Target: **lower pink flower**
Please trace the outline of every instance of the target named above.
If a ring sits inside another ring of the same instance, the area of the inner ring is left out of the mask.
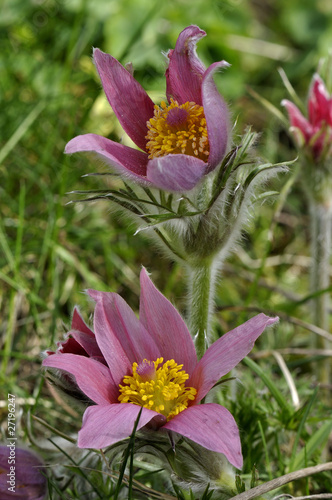
[[[186,325],[177,310],[155,287],[143,268],[141,275],[140,319],[118,294],[88,290],[89,295],[96,301],[94,320],[95,338],[106,364],[85,355],[64,352],[51,355],[42,362],[44,366],[63,370],[74,376],[80,389],[96,404],[87,408],[83,417],[83,424],[78,436],[78,446],[82,448],[104,448],[130,436],[141,407],[142,411],[137,429],[148,425],[158,432],[173,431],[210,450],[224,454],[232,465],[241,469],[243,461],[238,428],[234,419],[227,409],[215,403],[199,404],[219,379],[226,374],[250,352],[256,340],[266,327],[275,323],[278,319],[260,314],[226,334],[210,346],[200,361],[197,360],[194,344]]]

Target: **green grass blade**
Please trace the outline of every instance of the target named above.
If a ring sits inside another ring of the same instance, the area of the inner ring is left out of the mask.
[[[74,465],[75,469],[75,471],[89,483],[99,498],[103,498],[102,494],[99,491],[91,480],[89,476],[85,473],[83,468],[79,467],[79,464],[75,462],[75,460],[64,450],[59,446],[58,446],[56,442],[51,439],[48,440]]]
[[[69,265],[79,273],[89,285],[90,287],[104,291],[108,291],[107,284],[106,286],[102,279],[98,277],[95,273],[91,272],[83,262],[75,255],[74,255],[64,247],[58,244],[54,248],[55,254],[62,260]]]
[[[14,257],[7,240],[6,234],[2,227],[2,223],[0,226],[0,246],[7,261],[7,263],[12,271],[15,267],[15,261]]]
[[[22,246],[24,226],[24,217],[25,207],[26,191],[25,184],[22,180],[19,195],[19,216],[17,232],[16,236],[15,249],[15,275],[18,275],[19,271],[20,261],[21,263]]]
[[[319,388],[317,386],[312,396],[307,405],[304,413],[298,428],[295,438],[289,466],[289,472],[296,470],[294,467],[294,463],[296,459],[297,447],[306,421],[312,407],[316,399]]]
[[[297,470],[303,468],[313,455],[322,446],[327,443],[330,434],[332,430],[332,419],[329,419],[315,432],[307,442],[305,447],[300,451],[293,462],[293,470]]]
[[[3,147],[0,151],[0,165],[7,156],[13,149],[27,131],[31,126],[45,107],[46,103],[41,100],[32,110],[19,126],[11,137]]]
[[[266,440],[264,432],[263,427],[260,420],[257,421],[260,432],[264,449],[265,455],[266,467],[270,481],[271,480],[273,479],[273,476],[271,468],[271,463],[269,458],[269,454]]]
[[[283,68],[279,68],[278,71],[285,87],[289,94],[291,98],[298,108],[304,113],[306,113],[306,111],[303,100],[299,98],[294,88],[290,82]]]
[[[135,438],[135,435],[137,428],[141,415],[143,408],[144,407],[141,407],[134,425],[133,429],[123,460],[120,471],[119,476],[114,494],[114,500],[117,500],[121,487],[124,474],[127,462],[130,454],[133,454],[133,450]],[[130,496],[129,499],[130,500]]]
[[[251,359],[246,356],[243,360],[244,363],[259,376],[268,388],[274,397],[278,404],[281,410],[287,414],[285,416],[289,418],[292,412],[292,408],[291,407],[285,398],[271,379],[267,374],[267,372],[262,369],[258,364]]]

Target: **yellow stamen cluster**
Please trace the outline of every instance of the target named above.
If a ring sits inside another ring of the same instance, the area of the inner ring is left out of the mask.
[[[173,359],[163,362],[163,358],[159,358],[155,361],[151,362],[143,359],[143,363],[154,364],[154,369],[150,371],[149,378],[139,375],[140,367],[137,363],[133,363],[133,372],[132,376],[125,376],[123,380],[123,385],[119,384],[120,394],[118,400],[122,403],[133,403],[155,411],[164,415],[168,421],[179,413],[187,408],[190,400],[194,400],[197,393],[197,389],[190,387],[186,387],[185,382],[190,376],[182,369],[183,365],[178,365]]]
[[[149,153],[150,159],[171,154],[186,154],[207,161],[209,154],[209,145],[206,121],[203,107],[192,102],[187,102],[181,105],[172,99],[169,106],[163,101],[160,106],[155,105],[154,117],[147,122],[148,132],[146,138],[148,141],[146,146]]]

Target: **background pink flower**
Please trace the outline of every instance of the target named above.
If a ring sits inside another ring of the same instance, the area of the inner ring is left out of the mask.
[[[304,117],[295,104],[287,100],[283,100],[282,103],[286,108],[288,113],[291,125],[291,130],[294,135],[299,147],[307,146],[315,160],[320,159],[322,153],[329,154],[331,149],[330,145],[332,138],[332,99],[327,90],[323,81],[317,73],[313,77],[309,93],[308,102],[308,119]]]
[[[215,403],[199,404],[204,397],[219,379],[226,374],[250,352],[256,339],[266,327],[275,323],[277,319],[260,314],[226,334],[210,346],[201,360],[197,361],[194,344],[182,317],[172,305],[155,287],[143,268],[141,275],[140,319],[118,294],[89,290],[89,294],[96,302],[94,317],[94,325],[96,340],[108,366],[95,359],[72,353],[54,354],[43,361],[43,365],[66,371],[74,376],[79,387],[96,405],[89,406],[84,413],[82,427],[79,433],[78,446],[82,448],[104,448],[129,436],[142,405],[143,409],[138,425],[138,429],[148,425],[158,432],[174,431],[211,450],[224,454],[235,467],[241,468],[243,462],[238,428],[232,416],[226,408]],[[159,378],[157,366],[163,373],[164,379]],[[138,383],[138,391],[130,384]],[[143,398],[141,403],[134,403],[139,397]],[[148,391],[153,386],[152,396]],[[160,384],[163,392],[161,397]]]
[[[68,142],[65,153],[94,152],[119,172],[135,181],[167,190],[180,191],[192,189],[204,175],[210,172],[220,164],[226,152],[229,136],[229,115],[227,107],[213,81],[213,74],[220,68],[228,67],[228,63],[224,61],[214,63],[206,69],[196,54],[196,42],[206,34],[196,26],[189,26],[180,33],[174,50],[168,52],[169,65],[166,74],[167,95],[168,103],[162,103],[160,107],[155,105],[145,91],[128,70],[111,56],[95,48],[93,57],[107,98],[123,128],[139,149],[131,148],[95,134],[80,135]]]

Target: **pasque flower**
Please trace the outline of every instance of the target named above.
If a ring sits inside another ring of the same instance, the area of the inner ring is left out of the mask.
[[[174,431],[210,450],[221,453],[236,467],[242,468],[242,456],[238,428],[232,416],[225,407],[213,403],[201,404],[202,400],[219,379],[226,374],[249,353],[258,337],[266,327],[275,323],[277,319],[260,314],[226,334],[210,346],[198,363],[193,341],[181,316],[171,303],[159,292],[143,268],[141,275],[140,315],[139,320],[119,294],[88,290],[89,295],[96,303],[94,318],[95,338],[107,365],[92,357],[66,352],[50,355],[43,361],[43,365],[65,371],[72,375],[80,389],[95,405],[88,406],[83,417],[83,424],[78,437],[78,446],[82,448],[104,448],[128,437],[132,431],[141,407],[142,411],[137,430],[147,426],[159,432]]]
[[[329,330],[330,320],[330,295],[328,291],[330,284],[330,277],[327,271],[330,265],[332,229],[332,171],[331,167],[332,143],[332,98],[327,89],[323,79],[316,72],[312,79],[308,100],[308,120],[304,117],[296,106],[287,100],[282,101],[288,112],[291,125],[290,131],[294,134],[299,149],[305,153],[302,158],[300,179],[303,191],[307,197],[309,204],[311,239],[311,250],[310,291],[314,298],[311,302],[313,323],[324,330]],[[327,357],[323,362],[319,363],[317,372],[320,382],[327,385],[331,384],[331,376],[332,370],[330,361]],[[322,337],[315,337],[315,344],[318,349],[328,349],[328,341]],[[326,76],[327,82],[331,60],[325,62]],[[324,64],[319,68],[323,70]]]
[[[321,157],[331,153],[332,129],[332,98],[329,94],[323,81],[319,75],[314,74],[309,92],[308,103],[308,119],[304,117],[295,104],[287,100],[283,100],[282,103],[286,108],[289,115],[292,131],[299,147],[306,147],[315,161],[319,161]]]
[[[144,184],[172,191],[183,191],[192,189],[204,175],[215,169],[221,162],[226,153],[229,136],[229,113],[225,103],[214,84],[213,77],[216,70],[227,67],[228,63],[224,61],[214,63],[206,69],[196,54],[196,42],[206,34],[196,26],[189,26],[180,33],[174,50],[168,51],[169,64],[166,73],[166,92],[167,102],[163,101],[160,106],[155,105],[143,88],[133,77],[131,73],[112,56],[95,49],[93,56],[106,96],[124,130],[140,149],[135,149],[95,134],[88,134],[75,137],[66,146],[65,153],[94,152],[122,175]]]
[[[40,458],[30,451],[18,447],[9,440],[6,446],[0,446],[0,496],[1,500],[10,500],[14,499],[21,500],[43,500],[47,492],[47,478],[42,472],[43,464]]]

